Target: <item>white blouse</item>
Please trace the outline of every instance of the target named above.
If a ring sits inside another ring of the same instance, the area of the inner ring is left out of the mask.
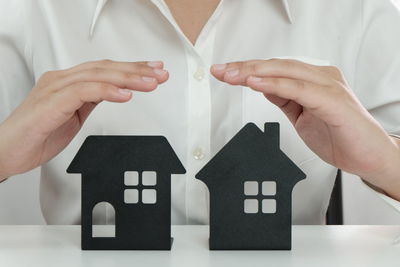
[[[209,194],[205,184],[193,177],[246,122],[255,122],[262,130],[264,122],[281,122],[281,149],[307,174],[307,178],[296,185],[293,192],[293,224],[323,224],[337,170],[323,161],[306,146],[283,113],[261,94],[242,86],[232,86],[218,81],[209,74],[210,64],[252,59],[265,59],[273,57],[291,57],[317,64],[336,65],[343,71],[350,85],[363,104],[390,134],[400,134],[400,13],[389,0],[339,0],[331,1],[295,0],[222,0],[202,30],[194,47],[183,34],[163,0],[58,0],[10,0],[0,2],[0,122],[24,99],[39,77],[46,71],[67,68],[86,61],[105,59],[125,61],[162,60],[170,75],[169,80],[150,93],[135,92],[132,100],[127,103],[102,103],[92,113],[82,129],[67,148],[52,160],[42,166],[40,200],[44,217],[49,224],[75,224],[80,222],[80,176],[65,171],[87,135],[165,135],[187,170],[187,174],[172,176],[172,224],[208,224]],[[95,215],[98,222],[111,219],[105,210],[105,215]],[[399,201],[383,197],[399,207]]]

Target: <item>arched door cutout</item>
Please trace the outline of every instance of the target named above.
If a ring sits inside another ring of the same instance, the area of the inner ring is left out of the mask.
[[[114,238],[116,237],[115,230],[115,219],[111,220],[107,218],[115,218],[115,210],[113,206],[109,203],[107,202],[98,202],[94,207],[92,211],[92,236],[93,238],[104,237]],[[93,224],[93,218],[95,218],[99,216],[99,215],[104,218],[101,223],[97,224]]]

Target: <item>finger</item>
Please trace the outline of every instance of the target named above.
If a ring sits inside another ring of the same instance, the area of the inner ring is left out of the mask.
[[[101,101],[118,102],[125,102],[131,99],[132,95],[132,90],[122,89],[117,87],[111,84],[94,82],[80,82],[67,87],[62,90],[55,92],[55,98],[59,97],[60,101],[64,100],[67,106],[70,106],[73,110],[77,110],[79,108],[85,103],[100,103]]]
[[[77,110],[80,120],[81,124],[83,124],[86,120],[90,114],[94,109],[97,105],[97,103],[86,103],[78,110]]]
[[[124,62],[108,60],[99,60],[97,61],[93,61],[85,62],[67,69],[61,70],[56,70],[50,71],[43,73],[37,83],[39,86],[37,87],[43,87],[51,82],[72,74],[78,72],[86,70],[102,68],[103,69],[109,69],[118,70],[124,72],[134,72],[139,74],[143,76],[149,76],[154,77],[160,82],[162,82],[162,79],[166,77],[168,71],[163,69],[163,65],[164,65],[162,61],[148,61],[128,62]]]
[[[72,68],[65,71],[65,76],[70,75],[75,73],[93,69],[108,69],[113,70],[130,73],[135,73],[139,75],[144,76],[155,77],[160,83],[165,81],[168,75],[168,71],[163,69],[163,61],[157,61],[127,62],[122,62],[107,60],[100,60],[102,61],[87,62]]]
[[[312,109],[319,109],[326,106],[330,105],[333,100],[329,95],[331,90],[327,87],[301,80],[297,80],[284,78],[268,78],[256,77],[250,76],[246,82],[249,87],[257,91],[259,91],[269,95],[273,95],[284,99],[291,100],[307,108]]]
[[[115,70],[98,68],[99,69],[94,69],[84,70],[79,72],[73,73],[60,79],[48,86],[54,90],[58,90],[65,87],[69,86],[75,83],[86,82],[108,83],[120,88],[126,88],[131,90],[142,91],[146,92],[154,90],[159,84],[167,80],[169,75],[167,74],[160,83],[156,78],[149,76],[142,76],[136,73],[130,72],[123,72]]]
[[[52,125],[51,129],[48,129],[50,133],[53,129],[57,129],[59,127],[66,121],[74,115],[74,113],[87,103],[92,103],[96,104],[105,101],[121,103],[129,101],[132,96],[132,91],[119,88],[111,84],[94,82],[80,82],[66,87],[62,90],[54,91],[50,96],[42,97],[41,102],[37,104],[42,108],[36,111],[36,114],[43,117],[40,123],[47,125]],[[41,127],[44,129],[49,128],[46,126]],[[44,118],[42,114],[47,114]],[[52,123],[48,123],[49,119]]]
[[[128,62],[108,60],[101,60],[97,61],[84,62],[76,66],[65,70],[65,73],[68,74],[81,71],[90,69],[99,68],[119,70],[125,72],[133,72],[140,73],[144,75],[153,73],[154,71],[158,71],[154,74],[159,75],[161,69],[163,70],[164,63],[161,61],[146,61]]]
[[[224,82],[224,77],[226,73],[230,73],[226,76],[234,76],[235,72],[235,71],[239,70],[238,73],[239,73],[241,68],[250,68],[254,65],[258,63],[260,63],[264,60],[248,60],[246,61],[238,61],[220,64],[214,64],[210,67],[210,71],[213,76],[219,80]]]
[[[221,67],[211,67],[212,74],[218,79],[233,85],[245,85],[246,80],[250,75],[262,77],[278,77],[302,80],[318,84],[325,85],[331,84],[332,77],[327,73],[318,70],[319,66],[311,65],[297,60],[281,59],[271,59],[269,60],[254,60],[228,63],[225,68]]]
[[[323,72],[327,74],[331,77],[335,79],[337,81],[344,81],[345,79],[343,74],[340,69],[334,66],[315,66],[313,67],[317,67],[319,71]]]
[[[303,110],[303,107],[297,103],[291,100],[286,99],[273,95],[265,93],[264,94],[264,95],[269,101],[277,106],[281,109],[291,122],[294,125],[301,114]]]

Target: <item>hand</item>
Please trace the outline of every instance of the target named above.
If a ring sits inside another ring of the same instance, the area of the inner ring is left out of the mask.
[[[138,91],[149,92],[168,79],[169,75],[163,68],[163,62],[119,62],[108,60],[89,62],[68,69],[44,73],[23,103],[0,125],[0,179],[30,170],[48,161],[64,149],[78,132],[91,111],[102,101],[119,102],[128,102],[132,96],[132,91]],[[18,90],[18,88],[10,88],[10,90]]]
[[[400,179],[399,175],[400,155],[400,150],[395,141],[391,139],[379,124],[361,104],[347,84],[341,72],[335,67],[316,66],[294,60],[272,59],[270,60],[254,60],[224,64],[216,64],[211,67],[211,72],[217,79],[232,85],[242,85],[263,93],[266,98],[281,109],[289,119],[304,142],[321,158],[327,162],[345,171],[356,174],[386,191],[390,191],[390,186],[396,184],[397,195],[400,196]],[[388,170],[392,171],[389,176]]]

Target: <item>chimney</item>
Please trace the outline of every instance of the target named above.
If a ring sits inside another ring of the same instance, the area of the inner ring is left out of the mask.
[[[279,149],[280,145],[279,143],[280,137],[280,126],[278,122],[269,122],[264,124],[264,133],[267,139],[269,144],[278,149]]]

